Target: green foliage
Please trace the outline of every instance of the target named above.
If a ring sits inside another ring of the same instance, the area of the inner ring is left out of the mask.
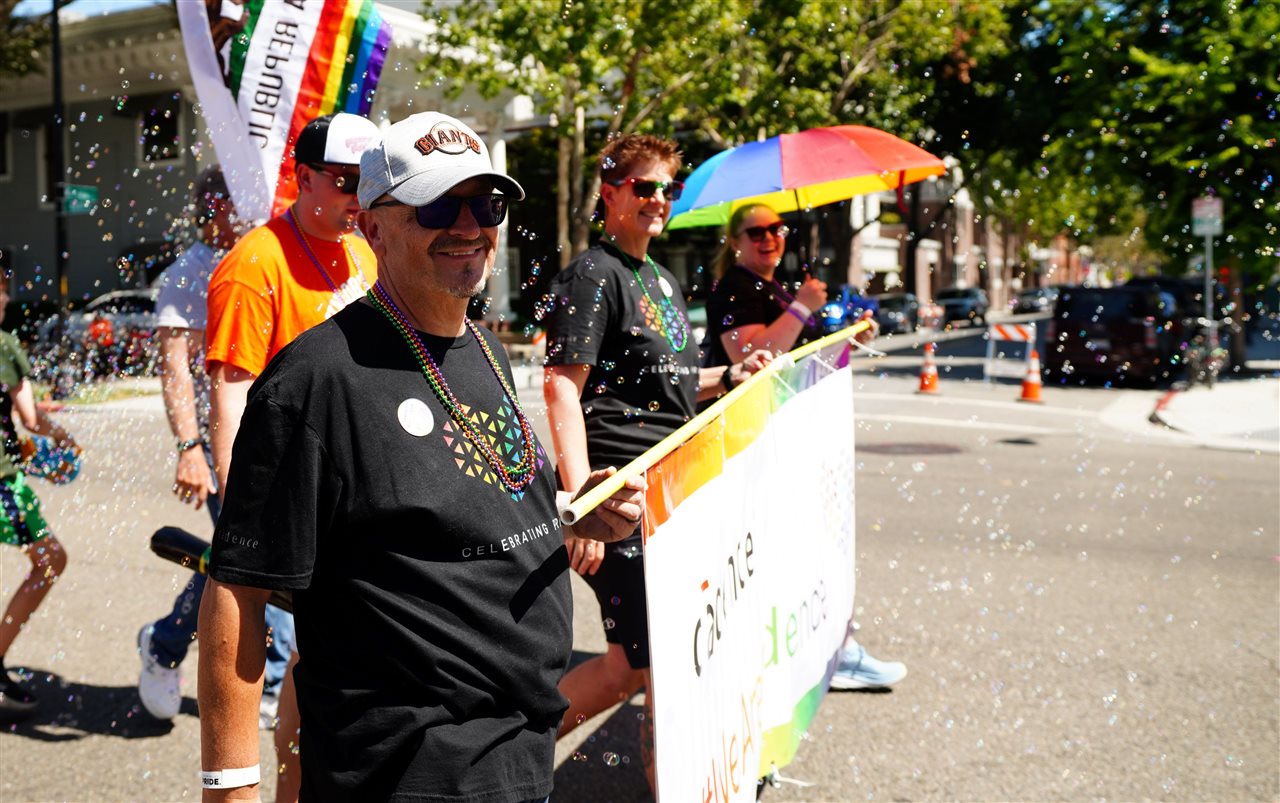
[[[1269,274],[1277,263],[1276,243],[1280,230],[1280,200],[1275,191],[1276,166],[1280,161],[1276,138],[1280,91],[1280,5],[1270,0],[1225,0],[1218,2],[1139,0],[1119,4],[1086,0],[1061,0],[1045,7],[1045,35],[1039,47],[1055,51],[1054,81],[1063,98],[1062,113],[1046,152],[1060,170],[1084,176],[1089,183],[1126,182],[1147,215],[1146,238],[1151,245],[1182,261],[1202,248],[1202,240],[1190,233],[1191,199],[1210,193],[1224,198],[1224,236],[1218,240],[1218,256],[1256,273]]]
[[[40,52],[50,43],[50,32],[47,15],[31,17],[14,15],[13,11],[19,0],[0,0],[0,77],[21,77],[30,73],[41,71]]]

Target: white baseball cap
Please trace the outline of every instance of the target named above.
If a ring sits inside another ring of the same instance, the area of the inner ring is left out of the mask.
[[[355,165],[360,163],[361,154],[378,141],[380,134],[377,125],[365,117],[343,112],[315,118],[300,131],[295,144],[294,152],[295,162],[303,164],[338,164]]]
[[[360,162],[361,174],[357,197],[362,208],[366,208],[384,193],[409,206],[424,206],[447,194],[454,186],[471,178],[482,177],[490,179],[497,190],[517,201],[525,199],[525,192],[513,178],[494,170],[485,144],[473,130],[455,118],[436,112],[422,112],[395,123],[384,132],[381,142],[363,153]]]

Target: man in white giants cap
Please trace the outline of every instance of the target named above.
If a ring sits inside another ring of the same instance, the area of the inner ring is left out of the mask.
[[[381,137],[376,124],[355,114],[339,113],[314,118],[300,130],[293,149],[297,199],[289,209],[246,234],[221,261],[209,280],[206,338],[206,365],[210,380],[210,441],[218,487],[225,489],[235,439],[251,385],[278,351],[300,334],[362,296],[376,279],[376,259],[365,241],[354,233],[360,155]],[[277,801],[295,800],[298,783],[296,744],[296,710],[291,703],[290,677],[263,692],[260,714],[263,727],[272,727],[278,710],[280,723],[275,733],[279,764]],[[272,652],[293,645],[292,617],[283,612],[273,612]]]
[[[302,720],[302,800],[542,801],[551,793],[555,737],[566,702],[556,689],[572,649],[571,595],[553,471],[512,391],[511,369],[498,340],[466,319],[468,300],[482,288],[492,266],[508,204],[525,196],[518,182],[493,170],[485,145],[467,125],[439,113],[421,113],[395,124],[361,159],[359,225],[378,261],[378,280],[368,295],[288,345],[253,386],[237,440],[223,511],[215,534],[202,627],[200,693],[205,799],[253,799],[257,794],[256,689],[238,668],[262,666],[261,610],[272,589],[292,590],[300,658],[294,674]],[[640,482],[634,479],[574,528],[581,537],[613,541],[629,535],[640,515]],[[613,473],[611,469],[594,473],[588,488]]]

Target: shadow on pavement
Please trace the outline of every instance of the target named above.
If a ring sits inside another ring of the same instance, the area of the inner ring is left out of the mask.
[[[39,706],[33,715],[20,721],[0,723],[1,727],[15,735],[48,742],[75,741],[91,735],[101,735],[132,739],[159,737],[171,733],[173,722],[155,719],[142,708],[135,686],[100,686],[69,681],[56,675],[11,667],[15,674],[21,673],[25,683],[39,699]],[[179,715],[195,716],[197,712],[195,699],[183,697]]]
[[[594,803],[599,800],[615,803],[639,803],[653,800],[648,787],[639,753],[640,724],[644,711],[643,706],[633,701],[624,704],[581,744],[573,756],[563,762],[554,775],[555,790],[552,799],[558,803]]]

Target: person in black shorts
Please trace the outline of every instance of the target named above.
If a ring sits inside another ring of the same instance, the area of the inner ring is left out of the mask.
[[[602,240],[578,257],[553,281],[544,389],[560,481],[567,490],[576,491],[595,468],[623,465],[644,453],[693,417],[697,402],[723,393],[769,361],[769,352],[756,352],[728,367],[701,368],[699,350],[688,325],[685,301],[675,276],[647,255],[649,241],[662,232],[683,185],[674,179],[682,159],[675,142],[647,135],[626,135],[613,140],[600,155],[601,193],[606,215]],[[626,699],[650,683],[645,587],[639,531],[611,546],[569,536],[565,539],[572,567],[586,578],[597,598],[608,644],[606,653],[574,667],[560,686],[571,705],[561,729],[561,737],[585,720]],[[652,711],[643,721],[641,754],[651,786],[653,782]]]
[[[497,338],[465,317],[469,299],[482,289],[492,269],[508,204],[525,196],[517,181],[492,169],[486,146],[467,125],[441,114],[425,111],[390,126],[361,160],[358,224],[377,259],[378,278],[368,294],[286,345],[254,381],[235,441],[200,614],[199,695],[205,801],[254,796],[259,778],[258,702],[263,664],[263,607],[273,589],[292,591],[299,659],[293,674],[300,714],[301,800],[419,800],[496,803],[547,799],[553,788],[555,734],[567,704],[557,688],[572,651],[572,601],[560,514],[570,495],[557,493],[549,461],[515,395],[510,364]],[[630,534],[640,516],[643,480],[633,479],[573,527],[580,536],[610,541]],[[584,489],[614,472],[594,471]]]
[[[18,434],[14,424],[15,415],[29,432],[51,438],[57,449],[78,455],[79,449],[69,434],[38,407],[30,381],[31,366],[19,342],[11,333],[0,331],[0,436],[3,442],[0,451],[0,543],[18,547],[32,563],[32,569],[17,588],[0,618],[0,721],[11,721],[31,715],[39,705],[32,692],[11,678],[5,665],[5,656],[19,633],[66,568],[68,555],[45,521],[38,498],[24,475]],[[6,277],[0,284],[0,322],[9,301]]]

